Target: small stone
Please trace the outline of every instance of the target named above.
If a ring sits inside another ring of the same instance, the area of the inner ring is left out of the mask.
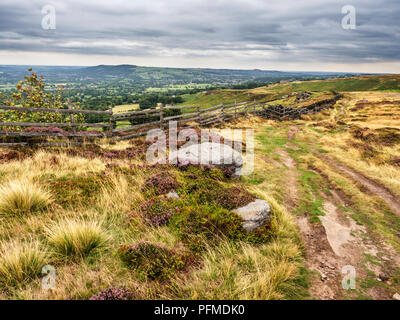
[[[387,275],[383,274],[379,274],[379,277],[380,281],[384,281],[384,282],[390,279],[389,278]]]
[[[263,226],[270,220],[271,216],[271,210],[270,206],[266,200],[257,199],[245,206],[232,210],[236,213],[242,218],[243,224],[243,228],[248,232],[254,231],[258,228]]]
[[[393,295],[393,299],[396,300],[400,300],[400,294],[396,293]]]
[[[325,274],[321,273],[321,280],[324,281],[328,280],[328,278]]]
[[[172,199],[180,199],[180,196],[174,191],[170,191],[166,196],[167,198]]]

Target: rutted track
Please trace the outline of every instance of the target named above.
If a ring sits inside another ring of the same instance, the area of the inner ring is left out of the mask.
[[[354,180],[360,183],[372,193],[378,196],[384,200],[393,211],[396,215],[400,216],[400,203],[395,195],[388,189],[384,186],[379,183],[348,167],[326,156],[315,150],[314,150],[317,157],[323,160],[336,170],[345,174],[350,177]]]

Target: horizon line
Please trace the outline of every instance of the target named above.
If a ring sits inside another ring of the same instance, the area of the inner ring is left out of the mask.
[[[389,73],[381,72],[383,73],[347,72],[341,71],[337,72],[331,71],[324,71],[320,70],[318,71],[296,70],[289,70],[269,69],[251,68],[247,69],[239,68],[221,68],[199,67],[165,67],[144,65],[126,64],[109,64],[87,65],[58,65],[36,64],[0,64],[0,66],[6,66],[31,67],[61,67],[82,68],[99,67],[103,66],[107,67],[124,66],[129,66],[142,67],[153,68],[176,69],[181,69],[188,70],[193,69],[208,70],[206,69],[215,70],[223,70],[246,71],[257,71],[272,72],[295,73],[295,72],[302,73],[315,73],[338,74],[347,74],[370,75],[385,75],[398,74],[396,73]]]

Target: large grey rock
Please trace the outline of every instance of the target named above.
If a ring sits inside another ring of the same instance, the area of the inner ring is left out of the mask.
[[[192,164],[197,165],[206,165],[218,168],[231,168],[236,176],[240,175],[243,164],[243,160],[241,154],[226,144],[207,142],[197,144],[193,144],[186,147],[182,147],[177,151],[170,154],[170,163],[180,166]]]
[[[266,200],[257,199],[245,206],[232,210],[236,213],[242,218],[243,224],[244,229],[249,232],[253,231],[260,227],[264,226],[271,218],[271,209],[269,204]]]

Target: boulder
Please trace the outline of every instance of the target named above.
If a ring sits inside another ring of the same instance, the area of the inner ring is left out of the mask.
[[[260,199],[256,199],[256,200],[252,202],[247,205],[233,210],[236,213],[242,218],[243,224],[244,229],[248,232],[253,231],[260,227],[264,226],[271,218],[271,208],[268,202]]]
[[[203,165],[221,169],[230,168],[234,173],[234,175],[239,176],[243,165],[243,160],[241,154],[228,145],[224,144],[208,142],[204,142],[199,144],[194,144],[182,147],[178,150],[171,153],[170,156],[170,163],[180,166],[185,166],[190,164],[195,165]]]

